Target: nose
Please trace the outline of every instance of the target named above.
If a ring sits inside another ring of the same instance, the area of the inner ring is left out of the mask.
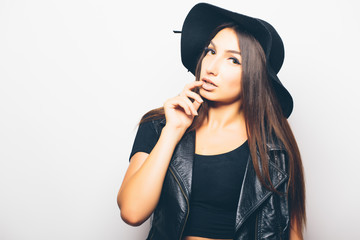
[[[219,59],[215,57],[211,57],[206,60],[206,65],[205,67],[207,74],[217,76],[219,71],[220,64]]]

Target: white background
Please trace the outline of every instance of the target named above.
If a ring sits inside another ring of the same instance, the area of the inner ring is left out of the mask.
[[[88,240],[145,239],[148,229],[148,222],[137,228],[128,226],[121,220],[116,202],[116,196],[128,164],[128,158],[136,131],[136,124],[146,111],[161,106],[166,99],[179,93],[185,84],[193,79],[180,62],[180,36],[171,30],[180,30],[186,14],[197,1],[133,1],[97,0],[32,0],[0,0],[0,240],[84,239]],[[279,77],[292,94],[295,102],[294,111],[289,119],[301,150],[306,174],[308,225],[305,235],[306,239],[360,239],[358,228],[360,187],[359,160],[359,82],[360,28],[359,6],[356,0],[298,1],[239,0],[219,1],[210,3],[248,15],[265,19],[277,28],[285,43],[286,57]]]

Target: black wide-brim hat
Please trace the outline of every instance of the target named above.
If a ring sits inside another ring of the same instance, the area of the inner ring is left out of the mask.
[[[188,14],[184,22],[181,33],[181,57],[183,65],[192,73],[195,75],[195,71],[198,60],[205,46],[209,42],[211,34],[220,24],[232,22],[240,26],[241,29],[255,37],[262,47],[265,53],[267,69],[268,75],[272,81],[278,100],[281,105],[284,116],[288,118],[292,112],[293,106],[293,100],[290,94],[280,81],[277,75],[283,63],[284,57],[284,48],[283,43],[279,35],[276,31],[270,24],[263,20],[251,17],[241,14],[223,9],[206,3],[199,3],[192,8]]]

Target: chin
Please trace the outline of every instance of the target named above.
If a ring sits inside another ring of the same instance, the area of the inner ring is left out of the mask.
[[[203,89],[200,89],[199,93],[201,97],[210,101],[216,102],[219,101],[221,102],[223,99],[221,98],[219,98],[219,94],[218,94],[213,91],[207,91]]]
[[[212,95],[205,91],[200,91],[199,93],[201,97],[212,105],[214,104],[219,105],[217,104],[224,105],[230,105],[240,101],[242,100],[238,97],[230,98],[221,98],[214,96],[210,96]]]
[[[206,91],[207,90],[200,89],[199,91],[199,95],[203,98],[210,101],[214,101],[210,95],[212,94]]]

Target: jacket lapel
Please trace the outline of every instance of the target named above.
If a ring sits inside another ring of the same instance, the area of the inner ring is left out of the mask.
[[[192,175],[193,163],[194,159],[195,147],[195,132],[193,131],[185,134],[176,147],[169,166],[174,172],[177,176],[180,182],[183,186],[186,194],[189,199],[191,193]]]

